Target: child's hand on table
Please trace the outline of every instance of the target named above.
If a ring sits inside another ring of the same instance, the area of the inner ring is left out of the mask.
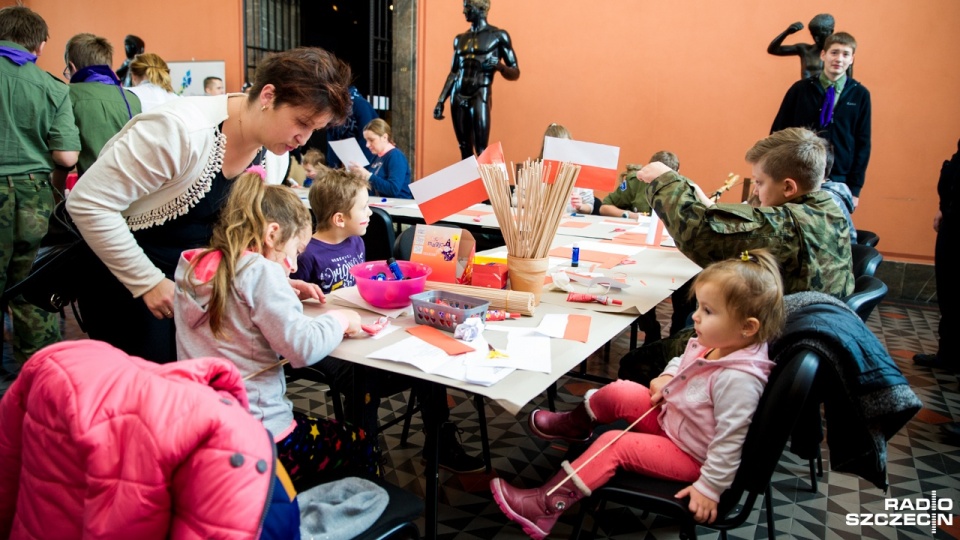
[[[301,300],[313,299],[325,304],[325,296],[318,284],[306,282],[302,280],[290,279],[289,282],[291,286],[295,291],[299,299]]]
[[[348,336],[353,336],[361,332],[361,320],[360,316],[356,311],[343,309],[332,310],[332,313],[337,313],[345,317],[348,324],[347,328],[345,330],[344,334]]]

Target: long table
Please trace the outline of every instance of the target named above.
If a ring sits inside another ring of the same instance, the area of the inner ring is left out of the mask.
[[[559,339],[551,339],[551,373],[517,370],[492,386],[485,387],[426,373],[408,364],[367,358],[370,353],[408,337],[405,331],[396,331],[376,340],[368,338],[346,339],[331,353],[332,357],[358,364],[408,376],[431,382],[435,392],[442,391],[443,387],[455,388],[490,399],[512,414],[517,415],[523,407],[594,352],[629,326],[634,317],[621,314],[592,312],[573,307],[543,303],[536,309],[536,315],[498,324],[508,324],[512,327],[536,327],[546,313],[585,314],[592,317],[588,341],[584,343]],[[426,538],[436,538],[439,482],[438,455],[434,455],[427,472],[426,509]],[[496,348],[506,348],[506,333],[487,330],[483,337]],[[342,308],[342,306],[322,305],[317,302],[306,302],[303,309],[307,315],[317,316],[332,308]],[[412,316],[404,316],[392,320],[391,324],[407,327],[416,325]],[[378,315],[360,310],[364,322],[372,322]],[[426,429],[438,432],[439,426],[424,425]],[[439,453],[439,444],[434,450]]]

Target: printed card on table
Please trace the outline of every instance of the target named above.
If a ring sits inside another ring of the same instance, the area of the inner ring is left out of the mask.
[[[575,185],[580,188],[586,188],[609,192],[614,190],[616,185],[619,154],[619,147],[587,142],[549,137],[545,137],[544,142],[543,158],[545,166],[550,165],[552,171],[551,175],[554,179],[562,162],[569,162],[582,166]]]
[[[443,227],[417,224],[415,229],[410,260],[414,262],[419,262],[431,267],[432,271],[429,277],[430,281],[465,284],[471,284],[473,261],[475,250],[475,241],[471,233],[457,228]]]

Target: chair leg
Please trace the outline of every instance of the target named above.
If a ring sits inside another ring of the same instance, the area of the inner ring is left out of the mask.
[[[340,423],[345,423],[345,416],[343,404],[339,388],[329,381],[327,383],[332,401],[335,419]]]
[[[639,328],[639,317],[630,324],[630,339],[629,341],[630,345],[629,350],[631,351],[637,348]]]
[[[405,417],[402,428],[400,443],[405,446],[407,442],[412,418],[416,403],[416,394],[411,390],[405,413]]]
[[[583,525],[584,520],[586,516],[589,504],[588,505],[588,501],[585,500],[580,503],[580,507],[575,524],[570,536],[570,540],[579,540]]]
[[[813,493],[817,493],[818,490],[817,477],[815,466],[815,461],[812,457],[809,461],[810,481],[811,486],[809,490]]]
[[[485,412],[485,407],[483,397],[479,394],[474,394],[474,404],[477,410],[480,432],[483,458],[488,475],[492,470],[492,465]]]
[[[766,507],[767,516],[768,534],[768,539],[775,539],[776,534],[773,514],[771,488],[768,483],[764,495],[764,503]]]
[[[556,382],[554,382],[549,386],[547,388],[547,395],[548,407],[551,412],[556,412],[556,402],[558,391]]]

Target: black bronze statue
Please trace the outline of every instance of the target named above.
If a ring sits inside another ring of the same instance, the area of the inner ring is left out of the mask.
[[[440,95],[434,113],[434,119],[443,120],[444,101],[449,97],[453,123],[462,158],[482,153],[488,144],[490,131],[490,115],[492,98],[491,87],[495,73],[500,72],[505,79],[511,81],[519,79],[520,72],[509,35],[506,31],[488,24],[486,18],[490,5],[490,0],[463,0],[463,12],[466,20],[472,24],[470,30],[457,36],[454,42],[454,55],[451,69]]]
[[[801,79],[819,75],[822,70],[822,64],[820,56],[826,38],[833,34],[835,24],[833,16],[829,14],[819,14],[812,18],[809,24],[809,29],[814,41],[813,45],[801,43],[790,45],[781,45],[786,37],[803,29],[804,25],[800,22],[795,22],[773,40],[768,47],[767,53],[778,56],[789,56],[796,55],[801,57]]]
[[[129,66],[133,59],[136,55],[144,53],[145,48],[145,44],[143,40],[137,36],[133,35],[127,35],[124,40],[126,58],[120,67],[116,71],[117,76],[121,81],[124,87],[130,87],[132,84],[129,71]]]

